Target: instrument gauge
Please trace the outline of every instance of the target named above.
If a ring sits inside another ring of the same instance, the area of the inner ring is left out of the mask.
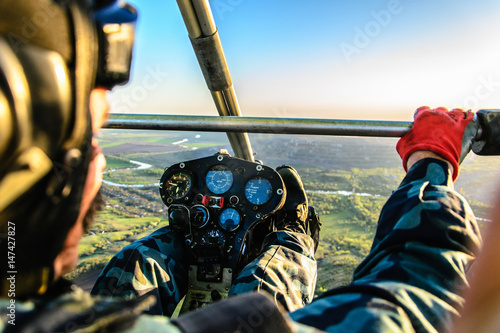
[[[236,229],[239,225],[241,221],[241,217],[239,213],[236,209],[232,208],[226,208],[221,212],[219,220],[219,224],[224,230],[228,231],[232,231]]]
[[[260,205],[264,204],[269,201],[272,195],[272,187],[271,182],[267,179],[258,175],[257,177],[252,178],[246,183],[244,191],[246,199],[251,203],[256,205]]]
[[[223,233],[221,231],[214,229],[209,229],[209,230],[205,232],[201,239],[201,244],[204,245],[223,245],[225,241],[225,237]]]
[[[216,165],[211,168],[207,173],[206,178],[206,184],[208,188],[212,193],[217,194],[222,194],[226,192],[230,189],[233,184],[233,175],[230,169],[223,165]]]
[[[182,198],[186,196],[191,188],[192,182],[191,177],[187,173],[181,172],[176,172],[169,177],[163,184],[164,190],[172,199],[177,200]]]
[[[191,223],[194,227],[199,228],[200,228],[206,225],[209,220],[210,214],[209,216],[209,212],[205,206],[201,205],[195,205],[190,209],[191,215]]]

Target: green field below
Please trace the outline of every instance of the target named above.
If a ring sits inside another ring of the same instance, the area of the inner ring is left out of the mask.
[[[345,211],[335,214],[325,215],[321,216],[322,225],[319,246],[315,256],[318,264],[318,275],[316,291],[317,294],[336,287],[346,285],[351,282],[353,271],[368,253],[371,246],[372,240],[374,234],[373,230],[368,230],[359,222],[350,220],[350,214]]]
[[[106,155],[106,170],[115,169],[130,168],[135,167],[137,166],[131,163],[126,159],[121,158],[109,155]]]
[[[109,172],[104,174],[103,179],[116,183],[123,184],[151,184],[158,183],[160,178],[163,173],[163,169],[151,168],[147,169],[133,170],[135,169],[122,170],[118,169],[113,172]]]
[[[79,262],[75,270],[65,277],[72,279],[93,270],[103,268],[112,257],[117,252],[134,241],[143,237],[151,233],[162,226],[162,218],[152,216],[135,218],[125,217],[110,212],[106,210],[98,214],[96,221],[92,226],[90,231],[82,239],[79,245]]]

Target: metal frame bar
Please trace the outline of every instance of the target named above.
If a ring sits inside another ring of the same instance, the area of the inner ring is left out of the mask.
[[[319,119],[291,118],[248,117],[218,116],[190,116],[168,115],[116,114],[111,114],[110,118],[104,127],[111,129],[152,130],[163,130],[186,131],[245,133],[299,134],[318,135],[348,136],[387,137],[400,137],[407,133],[412,126],[412,122],[384,121],[354,120]]]
[[[212,94],[213,99],[220,116],[241,116],[241,113],[229,70],[222,46],[219,39],[216,26],[208,0],[177,0],[178,5],[185,23],[191,41],[207,84]],[[228,132],[227,135],[234,152],[235,156],[254,162],[254,154],[248,136],[245,132],[237,131],[239,132]]]

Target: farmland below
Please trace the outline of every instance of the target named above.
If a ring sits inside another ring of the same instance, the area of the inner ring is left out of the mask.
[[[317,293],[350,283],[354,269],[369,252],[380,211],[384,203],[405,175],[395,148],[396,139],[380,139],[269,135],[252,135],[251,140],[257,158],[273,168],[283,164],[293,165],[302,177],[310,203],[319,213],[323,224],[317,253],[318,269]],[[105,200],[105,209],[98,214],[95,222],[80,244],[80,261],[76,269],[67,277],[76,278],[89,272],[102,269],[115,253],[128,244],[167,224],[166,207],[159,197],[158,183],[164,168],[178,162],[212,155],[223,148],[230,150],[225,134],[104,130],[100,142],[107,159],[107,165],[102,190]],[[500,175],[497,167],[500,160],[495,157],[481,157],[471,154],[462,166],[460,179],[455,185],[456,190],[468,198],[483,228],[488,222],[489,211]]]

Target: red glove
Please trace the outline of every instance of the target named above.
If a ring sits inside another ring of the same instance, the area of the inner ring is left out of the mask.
[[[403,166],[407,171],[407,161],[411,154],[417,151],[430,151],[439,155],[451,163],[454,167],[453,180],[458,177],[459,169],[459,165],[471,149],[472,141],[476,136],[478,129],[478,123],[473,120],[474,113],[470,111],[465,112],[461,109],[454,109],[450,112],[445,108],[441,107],[434,109],[424,106],[416,110],[413,126],[410,131],[398,141],[396,149],[403,161]]]

